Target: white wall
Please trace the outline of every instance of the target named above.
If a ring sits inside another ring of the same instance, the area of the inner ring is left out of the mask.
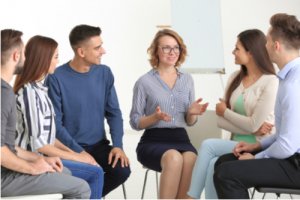
[[[236,41],[237,35],[244,30],[249,29],[257,28],[266,33],[269,27],[269,19],[273,14],[281,12],[296,15],[300,21],[300,0],[220,0],[221,4],[221,9],[222,25],[224,60],[226,70],[226,74],[221,76],[224,81],[220,81],[220,75],[213,74],[207,75],[208,74],[195,75],[193,76],[195,81],[196,93],[197,94],[210,102],[209,109],[214,109],[219,97],[223,97],[223,91],[222,82],[226,84],[229,75],[240,67],[240,66],[234,64],[234,59],[232,54]],[[213,54],[211,59],[214,59]]]
[[[0,28],[15,28],[23,31],[25,41],[34,35],[39,34],[52,37],[58,41],[60,45],[60,65],[71,59],[73,54],[69,46],[68,35],[71,29],[76,25],[83,23],[101,27],[103,31],[104,47],[107,51],[107,54],[103,56],[103,63],[110,66],[115,76],[115,83],[123,115],[125,129],[130,129],[129,122],[129,113],[131,108],[132,94],[132,89],[135,81],[143,74],[147,72],[150,68],[146,51],[157,30],[156,25],[171,25],[171,19],[170,0],[90,0],[86,1],[76,0],[50,0],[46,1],[36,0],[1,0]],[[221,76],[214,74],[199,74],[193,75],[195,83],[196,96],[203,97],[205,101],[210,102],[209,109],[214,109],[216,103],[219,97],[223,96],[222,80],[225,84],[230,73],[239,68],[233,61],[232,50],[235,44],[238,33],[246,29],[253,28],[258,28],[266,32],[269,26],[269,18],[274,14],[278,12],[283,12],[296,15],[300,20],[300,0],[221,0],[221,8],[224,55],[226,74]],[[211,59],[214,59],[214,55],[211,55]]]
[[[158,29],[157,26],[162,25],[170,25],[171,18],[170,4],[170,0],[89,0],[85,1],[79,0],[50,0],[46,1],[42,0],[1,0],[0,3],[1,10],[0,15],[0,29],[11,28],[20,30],[24,32],[24,41],[37,34],[53,37],[59,44],[59,49],[60,65],[72,59],[73,53],[69,45],[68,36],[71,29],[76,25],[84,23],[95,26],[100,26],[102,30],[102,36],[107,54],[103,56],[102,63],[110,66],[115,76],[115,84],[119,98],[121,108],[123,112],[124,123],[125,129],[130,129],[129,124],[129,114],[131,107],[133,85],[137,78],[150,69],[148,58],[146,51]]]

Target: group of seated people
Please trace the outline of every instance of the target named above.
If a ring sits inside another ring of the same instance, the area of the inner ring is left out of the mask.
[[[209,103],[202,103],[202,98],[195,98],[194,82],[191,75],[180,70],[187,56],[187,49],[181,37],[174,30],[166,29],[158,31],[148,49],[149,59],[152,69],[138,79],[134,86],[130,122],[131,127],[136,130],[145,130],[136,149],[137,159],[144,166],[160,173],[159,199],[199,199],[204,190],[206,199],[229,198],[249,199],[248,189],[256,186],[283,187],[300,189],[300,137],[297,124],[300,118],[300,23],[295,16],[281,13],[272,16],[267,36],[258,29],[245,30],[238,35],[233,53],[236,64],[241,67],[229,77],[224,97],[216,104],[216,113],[218,117],[218,126],[232,133],[231,140],[213,138],[204,140],[198,152],[191,143],[184,127],[194,125],[199,115],[204,115]],[[101,28],[88,25],[77,25],[70,31],[69,40],[74,53],[73,59],[58,67],[58,44],[54,39],[38,35],[34,36],[24,45],[21,31],[10,29],[1,30],[1,196],[31,195],[61,193],[63,198],[100,199],[126,181],[131,173],[129,160],[123,150],[123,121],[114,84],[114,77],[111,70],[108,66],[101,64],[101,56],[106,53],[102,45]],[[106,119],[108,124],[112,143],[107,139],[104,124]],[[17,75],[13,87],[9,85],[15,73]],[[277,77],[272,62],[278,66],[279,70]]]

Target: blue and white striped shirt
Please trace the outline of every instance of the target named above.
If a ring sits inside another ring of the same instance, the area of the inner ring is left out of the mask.
[[[279,86],[276,100],[275,109],[275,117],[276,133],[273,135],[262,140],[261,143],[262,147],[264,150],[259,153],[255,155],[255,158],[275,158],[282,159],[287,158],[291,156],[296,152],[300,153],[300,130],[299,128],[300,110],[300,56],[290,62],[281,69],[278,74],[279,80]]]
[[[178,71],[178,76],[174,86],[171,90],[166,83],[161,79],[157,70],[153,69],[138,79],[134,87],[133,96],[132,107],[130,115],[130,123],[133,129],[140,130],[139,126],[139,122],[141,117],[150,115],[154,113],[157,106],[160,106],[161,110],[171,116],[171,121],[167,122],[162,120],[147,128],[172,128],[183,127],[187,126],[185,118],[189,107],[195,100],[194,83],[191,75]]]
[[[55,140],[56,131],[54,118],[55,114],[50,98],[48,96],[48,88],[44,86],[42,82],[34,82],[26,84],[18,91],[16,95],[17,105],[17,120],[16,133],[17,131],[16,140],[16,145],[28,150],[35,152],[40,148],[48,144],[54,144]]]

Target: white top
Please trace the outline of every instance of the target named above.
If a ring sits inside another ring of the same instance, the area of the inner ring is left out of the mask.
[[[240,84],[233,92],[230,99],[230,103],[232,110],[238,97],[242,94],[244,99],[245,109],[247,116],[241,115],[227,108],[224,113],[224,117],[218,117],[218,127],[222,128],[231,132],[242,134],[251,134],[257,131],[265,121],[274,124],[274,110],[276,97],[278,86],[278,78],[274,75],[262,75],[256,82],[247,88],[244,88],[242,81]],[[239,71],[235,71],[230,77],[227,83],[226,92],[230,84],[237,75]],[[257,140],[261,140],[261,136],[256,136]],[[275,129],[271,131],[274,133]]]
[[[42,82],[34,82],[25,84],[16,94],[17,106],[17,118],[18,122],[16,128],[16,145],[21,147],[30,151],[37,152],[39,148],[40,148],[48,144],[54,144],[55,140],[56,133],[55,120],[54,121],[55,115],[53,106],[48,96],[48,88],[44,86]]]

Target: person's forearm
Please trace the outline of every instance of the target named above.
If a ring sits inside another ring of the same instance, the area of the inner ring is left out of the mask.
[[[74,151],[65,145],[57,139],[56,138],[54,146],[62,150],[69,152],[74,152]]]
[[[158,122],[159,121],[155,116],[155,114],[153,114],[148,116],[142,117],[141,118],[139,124],[139,128],[142,129],[144,129]]]
[[[197,120],[197,115],[192,115],[188,113],[187,113],[186,117],[186,121],[187,125],[189,125],[190,126],[195,124]]]
[[[1,166],[2,166],[13,171],[14,171],[27,174],[33,174],[33,168],[31,164],[25,160],[24,160],[20,158],[8,149],[8,147],[4,146],[5,147],[1,147]]]
[[[37,154],[38,153],[27,151],[17,146],[16,145],[17,156],[25,160],[29,161],[33,161],[39,158],[41,156]]]
[[[48,156],[56,156],[62,158],[60,159],[72,160],[76,161],[76,157],[75,152],[71,152],[63,150],[58,148],[53,145],[46,145],[43,147],[38,149],[39,152],[44,154]]]

